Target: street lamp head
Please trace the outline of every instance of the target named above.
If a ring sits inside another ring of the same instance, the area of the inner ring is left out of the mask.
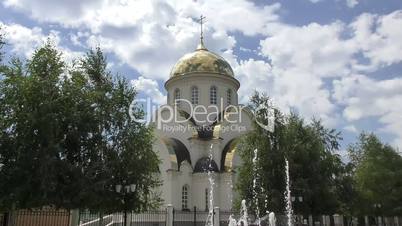
[[[299,196],[299,202],[303,202],[303,197],[301,196]]]
[[[291,198],[292,202],[296,201],[295,200],[295,197],[293,195]]]

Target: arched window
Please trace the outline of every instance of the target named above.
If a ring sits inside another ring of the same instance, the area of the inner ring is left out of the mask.
[[[210,89],[210,104],[217,104],[217,90],[216,86],[212,86]]]
[[[232,103],[232,91],[233,90],[229,89],[227,91],[227,105],[231,105]]]
[[[208,211],[209,209],[209,190],[207,187],[205,190],[205,211]]]
[[[191,100],[192,104],[198,104],[199,96],[198,87],[194,86],[191,89]]]
[[[177,104],[179,103],[177,101],[182,98],[181,97],[180,89],[176,88],[174,92],[174,103]]]
[[[188,210],[188,195],[189,189],[188,185],[184,185],[182,188],[182,210]]]

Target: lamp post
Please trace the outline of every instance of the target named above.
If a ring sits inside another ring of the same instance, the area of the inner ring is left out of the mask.
[[[124,208],[124,213],[123,226],[127,226],[127,203],[126,196],[131,193],[133,193],[135,192],[137,187],[136,184],[129,184],[127,185],[125,181],[123,181],[123,185],[119,184],[115,186],[115,188],[116,192],[123,195],[123,200],[122,200]],[[122,189],[123,188],[125,189]]]
[[[293,196],[291,197],[292,203],[295,203],[295,208],[296,206],[296,202],[299,202],[301,204],[303,201],[303,197],[301,196]],[[302,222],[303,224],[302,219],[297,219],[299,218],[296,212],[296,220],[297,218],[296,222],[300,222],[302,225]]]
[[[372,206],[374,206],[377,217],[377,224],[378,226],[382,225],[382,219],[380,211],[382,206],[380,203],[376,203]]]

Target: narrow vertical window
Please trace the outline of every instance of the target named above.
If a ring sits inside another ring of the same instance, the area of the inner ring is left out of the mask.
[[[198,104],[199,96],[198,87],[194,86],[191,89],[191,100],[192,104]]]
[[[189,193],[188,189],[189,191],[188,185],[184,185],[182,188],[182,210],[188,210],[188,191]]]
[[[231,105],[232,103],[232,91],[233,90],[229,89],[227,91],[227,105]]]
[[[180,99],[181,99],[180,89],[176,88],[174,92],[174,102],[175,104],[179,104],[178,101]]]
[[[212,86],[210,89],[210,104],[217,104],[217,90],[216,86]]]
[[[209,190],[207,187],[205,190],[205,211],[208,211],[209,209]]]

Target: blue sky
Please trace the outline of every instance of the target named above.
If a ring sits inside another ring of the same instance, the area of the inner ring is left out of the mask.
[[[195,19],[202,14],[207,17],[205,32],[207,48],[221,55],[230,62],[241,85],[238,98],[245,104],[253,89],[268,93],[274,100],[275,104],[285,112],[296,111],[307,119],[314,117],[321,118],[326,125],[340,130],[343,136],[342,149],[355,140],[360,131],[373,131],[385,141],[398,148],[402,147],[402,0],[302,0],[256,1],[235,0],[185,1],[173,0],[169,1],[89,0],[84,1],[78,0],[63,1],[59,0],[3,0],[0,5],[0,24],[5,32],[9,56],[29,57],[49,36],[62,51],[67,61],[81,56],[89,48],[100,45],[107,54],[110,63],[109,67],[113,72],[125,75],[140,92],[141,96],[148,96],[161,105],[165,100],[164,82],[168,79],[170,69],[181,56],[194,50],[198,42],[199,26]]]

